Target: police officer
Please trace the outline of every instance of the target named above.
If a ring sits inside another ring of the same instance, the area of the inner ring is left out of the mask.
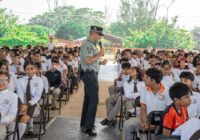
[[[83,80],[84,84],[84,89],[85,93],[83,107],[82,112],[81,123],[80,125],[84,133],[88,134],[88,136],[97,136],[96,132],[93,132],[93,129],[96,115],[97,107],[99,99],[98,94],[99,90],[98,81],[98,73],[100,66],[100,65],[104,65],[108,62],[105,58],[103,61],[99,61],[100,57],[104,55],[104,51],[102,47],[98,52],[97,46],[96,48],[97,43],[101,38],[104,34],[103,33],[103,28],[95,26],[91,26],[90,33],[88,38],[85,43],[81,46],[80,58],[82,73],[81,79]]]

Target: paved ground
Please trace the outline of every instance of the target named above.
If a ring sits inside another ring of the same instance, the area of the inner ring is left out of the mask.
[[[81,82],[79,89],[79,90],[72,95],[71,94],[70,99],[66,105],[63,104],[62,110],[60,116],[58,116],[58,111],[53,112],[52,111],[50,115],[54,117],[50,123],[48,125],[46,134],[40,139],[45,140],[96,140],[120,140],[120,133],[118,129],[116,128],[110,128],[101,126],[99,123],[106,116],[105,101],[109,96],[108,91],[108,87],[113,84],[113,78],[114,80],[117,75],[116,68],[116,66],[112,64],[112,61],[110,61],[107,66],[102,66],[99,75],[99,84],[100,88],[99,95],[99,103],[98,107],[97,116],[96,117],[100,119],[96,119],[96,131],[98,132],[98,136],[94,138],[89,138],[85,135],[81,133],[79,126],[79,123],[81,114],[83,99],[84,94],[83,91],[83,83]]]

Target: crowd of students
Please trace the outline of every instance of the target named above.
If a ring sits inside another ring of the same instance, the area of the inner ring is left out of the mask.
[[[73,48],[55,47],[49,49],[45,47],[41,46],[34,46],[28,45],[25,49],[21,46],[14,46],[12,50],[6,46],[0,47],[0,140],[2,140],[6,137],[11,140],[17,139],[17,136],[13,137],[13,134],[8,137],[8,132],[14,131],[16,127],[16,117],[19,112],[19,116],[20,115],[18,124],[19,132],[19,137],[21,140],[27,128],[29,134],[33,134],[33,117],[37,111],[37,106],[42,99],[42,96],[48,94],[50,107],[54,111],[57,107],[57,101],[61,94],[61,88],[66,85],[68,85],[69,90],[72,94],[74,88],[77,87],[78,88],[79,79],[79,75],[78,73],[80,65],[80,60],[79,55],[80,49],[77,47]]]
[[[166,137],[173,135],[180,136],[180,140],[189,140],[194,133],[200,129],[200,87],[200,54],[193,52],[186,52],[182,50],[171,51],[163,50],[158,51],[154,49],[150,51],[144,50],[145,51],[126,49],[121,52],[118,50],[115,56],[115,61],[118,65],[118,71],[119,75],[117,79],[115,79],[113,86],[109,86],[110,97],[106,101],[107,117],[100,123],[105,126],[112,126],[116,124],[116,117],[120,111],[122,104],[126,111],[121,113],[126,117],[123,127],[123,139],[128,140],[133,140],[133,134],[140,134],[150,129],[157,130],[155,135],[162,135]],[[160,126],[149,126],[148,115],[154,111],[161,111]],[[137,98],[140,98],[140,105],[136,107],[134,105]],[[141,138],[141,135],[136,135],[137,139]],[[138,115],[130,116],[134,113]]]

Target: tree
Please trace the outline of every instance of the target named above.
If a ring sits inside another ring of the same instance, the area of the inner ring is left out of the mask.
[[[197,44],[196,45],[197,49],[199,49],[200,47],[200,27],[194,27],[194,28],[191,32],[193,36],[193,37]]]
[[[50,28],[54,29],[56,33],[56,37],[60,37],[63,39],[76,39],[80,37],[80,35],[84,35],[88,34],[88,30],[91,25],[96,25],[103,26],[104,24],[104,18],[105,18],[103,13],[99,11],[94,11],[89,8],[83,8],[75,9],[75,7],[71,6],[64,6],[56,8],[53,11],[44,13],[43,15],[39,15],[30,19],[29,23],[32,25],[41,25]],[[66,33],[63,31],[67,31]]]

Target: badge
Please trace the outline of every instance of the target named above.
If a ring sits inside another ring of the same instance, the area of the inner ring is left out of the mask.
[[[92,51],[92,48],[91,47],[87,47],[88,54],[89,53],[93,52]]]
[[[165,100],[165,96],[163,95],[159,95],[159,99],[161,100]]]

